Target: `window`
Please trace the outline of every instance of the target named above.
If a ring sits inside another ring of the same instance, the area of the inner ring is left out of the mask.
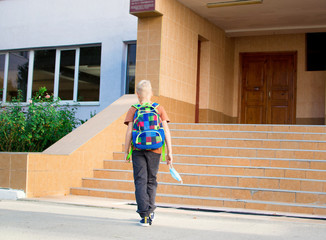
[[[65,51],[61,51],[60,66],[59,81],[59,95],[58,95],[61,100],[73,100],[74,85],[75,73],[75,56],[76,50],[63,50]]]
[[[32,95],[33,95],[38,91],[40,87],[46,87],[47,89],[49,94],[53,94],[54,92],[54,86],[55,66],[55,62],[56,50],[36,50],[34,56],[34,65],[33,74]]]
[[[307,61],[306,59],[307,67],[307,71],[325,71],[326,69],[326,44],[325,46],[326,38],[326,33],[308,33],[306,36],[306,48],[307,52],[306,55]]]
[[[0,101],[4,100],[8,102],[12,101],[18,94],[18,90],[21,90],[23,95],[23,101],[27,101],[38,91],[40,87],[46,87],[48,93],[60,98],[61,100],[68,101],[90,103],[99,101],[100,87],[101,57],[101,45],[77,46],[70,48],[54,49],[42,49],[19,51],[12,51],[5,53],[0,53]]]
[[[97,46],[98,47],[84,47],[80,48],[79,74],[78,83],[78,101],[99,101],[100,85],[101,60],[101,47]]]
[[[0,54],[0,103],[3,99],[3,94],[4,80],[4,76],[5,60],[5,56],[4,54]]]
[[[127,55],[127,64],[126,83],[126,89],[125,93],[128,94],[134,94],[135,92],[135,75],[136,57],[136,44],[128,44]]]
[[[11,101],[18,96],[18,90],[22,90],[22,100],[26,102],[27,92],[28,69],[29,65],[29,52],[25,51],[22,51],[18,52],[10,52],[9,55],[9,66],[8,73],[7,88],[6,101]]]

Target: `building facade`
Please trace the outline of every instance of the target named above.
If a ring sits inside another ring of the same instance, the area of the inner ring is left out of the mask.
[[[22,90],[26,103],[41,86],[46,86],[50,93],[67,103],[78,107],[77,116],[82,119],[89,118],[91,112],[99,112],[125,93],[133,93],[135,84],[135,60],[136,62],[136,83],[142,79],[152,80],[156,100],[165,105],[172,120],[176,122],[245,123],[272,124],[306,124],[319,125],[325,123],[325,68],[310,70],[308,66],[307,34],[326,32],[325,7],[322,0],[315,0],[306,6],[295,1],[297,6],[293,6],[293,0],[281,1],[264,0],[262,4],[242,6],[233,6],[217,8],[207,8],[208,0],[149,0],[97,1],[73,0],[43,1],[39,0],[13,1],[0,1],[0,28],[2,37],[0,44],[0,102],[9,102],[16,96],[18,89]],[[306,15],[302,15],[302,9],[306,9]],[[137,61],[136,58],[136,38],[137,40]]]
[[[0,103],[10,102],[16,96],[19,89],[22,91],[24,100],[26,103],[39,88],[44,86],[48,89],[48,93],[60,98],[63,102],[77,107],[77,117],[85,119],[90,117],[90,113],[99,112],[121,96],[129,91],[129,80],[133,86],[135,67],[135,56],[137,32],[137,18],[129,14],[129,0],[123,0],[118,1],[96,0],[91,2],[84,0],[69,0],[45,1],[41,0],[11,1],[0,1],[0,30],[1,34],[0,47],[0,94]]]
[[[146,78],[153,82],[155,93],[161,102],[167,106],[172,121],[183,122],[276,124],[325,124],[325,87],[326,67],[312,71],[307,68],[307,34],[318,32],[326,32],[325,5],[323,1],[315,0],[308,4],[303,1],[278,1],[264,0],[261,4],[208,8],[206,4],[210,2],[227,2],[229,1],[185,0],[155,0],[147,1],[131,0],[132,8],[130,13],[138,17],[138,27],[136,73],[136,82]]]

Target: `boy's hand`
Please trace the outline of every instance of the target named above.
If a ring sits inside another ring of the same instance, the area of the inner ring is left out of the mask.
[[[166,155],[166,161],[167,165],[171,165],[173,161],[173,158],[172,153],[171,155],[170,153]]]
[[[127,159],[128,155],[128,153],[126,153],[125,152],[124,159],[126,163],[130,163],[131,159]]]

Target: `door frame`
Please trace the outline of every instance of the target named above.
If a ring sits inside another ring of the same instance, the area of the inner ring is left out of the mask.
[[[287,55],[291,54],[292,55],[294,60],[293,79],[293,84],[292,88],[293,94],[293,104],[292,119],[292,123],[289,124],[296,124],[297,92],[297,64],[298,66],[297,57],[297,51],[276,51],[274,52],[240,52],[239,55],[239,62],[238,87],[239,85],[238,92],[238,123],[241,124],[242,120],[241,118],[242,114],[242,99],[243,95],[242,76],[242,68],[243,60],[244,56],[259,56],[270,55],[268,56],[275,55]]]
[[[198,40],[198,44],[197,61],[197,68],[196,85],[196,98],[195,115],[195,123],[199,123],[199,109],[200,91],[200,76],[201,54],[201,44],[202,42],[199,37]]]

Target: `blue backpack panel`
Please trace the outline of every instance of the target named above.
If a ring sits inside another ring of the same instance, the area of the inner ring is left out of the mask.
[[[141,150],[151,150],[160,148],[164,145],[165,137],[164,130],[157,108],[160,105],[156,103],[151,104],[149,103],[144,103],[143,105],[137,104],[132,106],[137,109],[134,116],[132,135],[132,142],[135,148]]]

